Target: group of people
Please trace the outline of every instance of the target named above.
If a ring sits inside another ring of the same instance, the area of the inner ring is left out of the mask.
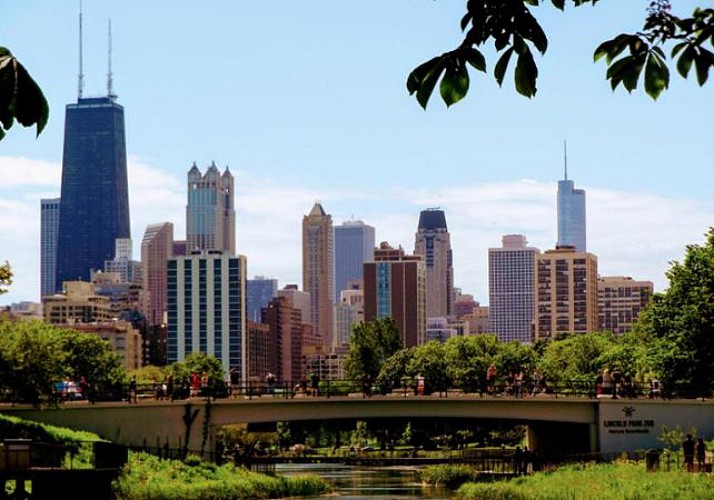
[[[540,393],[545,393],[549,391],[546,373],[538,370],[533,373],[530,387],[528,387],[529,382],[523,370],[516,370],[508,373],[504,379],[502,390],[503,395],[513,395],[517,398],[529,393],[534,396]],[[497,384],[498,378],[498,370],[495,364],[491,363],[487,368],[485,377],[487,394],[494,395],[498,392]]]
[[[697,464],[697,469],[700,473],[705,471],[706,457],[706,445],[702,437],[699,437],[696,442],[694,440],[691,434],[687,434],[685,441],[682,443],[682,447],[685,465],[688,472],[694,472],[694,461],[696,456]]]
[[[300,381],[296,385],[293,391],[297,394],[302,394],[314,397],[320,396],[320,377],[319,373],[315,371],[312,371],[308,374],[304,374]]]

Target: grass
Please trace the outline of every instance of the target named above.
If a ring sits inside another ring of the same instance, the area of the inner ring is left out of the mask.
[[[270,498],[320,495],[330,491],[330,485],[327,481],[315,476],[273,477],[251,472],[234,466],[230,464],[218,466],[190,456],[186,461],[165,460],[143,453],[133,453],[123,475],[115,482],[114,489],[117,500],[229,500]]]
[[[436,465],[426,467],[418,472],[418,478],[423,482],[430,485],[446,487],[450,489],[454,489],[469,481],[476,481],[478,478],[478,473],[474,468],[466,465]]]
[[[579,499],[596,500],[666,500],[672,499],[683,500],[695,499],[699,500],[714,499],[714,478],[710,475],[687,473],[683,471],[659,472],[646,472],[644,465],[627,462],[609,464],[575,465],[563,467],[553,471],[496,483],[465,483],[457,492],[456,498],[463,500],[575,500]]]

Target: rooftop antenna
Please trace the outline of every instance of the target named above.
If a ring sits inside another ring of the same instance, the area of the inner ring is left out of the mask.
[[[568,180],[567,169],[567,142],[564,138],[564,173],[565,175],[564,180]]]
[[[82,33],[83,35],[82,20],[82,4],[81,0],[80,0],[79,5],[79,63],[78,86],[78,99],[81,99],[83,96],[84,78],[83,71],[83,40]]]
[[[112,62],[112,38],[111,23],[111,19],[109,19],[108,28],[108,62],[107,85],[107,94],[109,98],[113,99],[117,97],[113,90],[113,85]]]

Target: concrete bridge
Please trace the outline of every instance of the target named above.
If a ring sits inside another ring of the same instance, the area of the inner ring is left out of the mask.
[[[170,402],[149,400],[134,404],[121,402],[90,405],[85,402],[70,403],[56,409],[37,409],[29,407],[0,407],[0,412],[54,425],[91,431],[117,443],[133,446],[166,446],[180,449],[187,443],[190,450],[214,449],[217,428],[227,424],[296,421],[362,420],[392,418],[474,419],[510,422],[527,425],[529,448],[547,453],[570,453],[631,451],[664,446],[659,440],[664,426],[671,430],[678,426],[687,433],[692,428],[706,438],[714,437],[714,401],[689,400],[601,399],[553,397],[548,395],[520,398],[463,396],[446,398],[426,397],[375,397],[367,399],[360,397],[302,398],[288,399],[266,396],[254,399],[229,399],[207,402],[202,399]]]

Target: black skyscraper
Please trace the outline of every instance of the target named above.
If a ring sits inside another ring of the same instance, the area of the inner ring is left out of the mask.
[[[61,194],[61,204],[57,250],[56,287],[59,292],[64,281],[81,279],[86,281],[90,280],[90,271],[103,269],[104,261],[114,258],[116,238],[130,238],[130,227],[124,117],[123,107],[115,102],[115,97],[110,93],[109,97],[89,98],[79,98],[77,103],[66,105],[66,115]]]

